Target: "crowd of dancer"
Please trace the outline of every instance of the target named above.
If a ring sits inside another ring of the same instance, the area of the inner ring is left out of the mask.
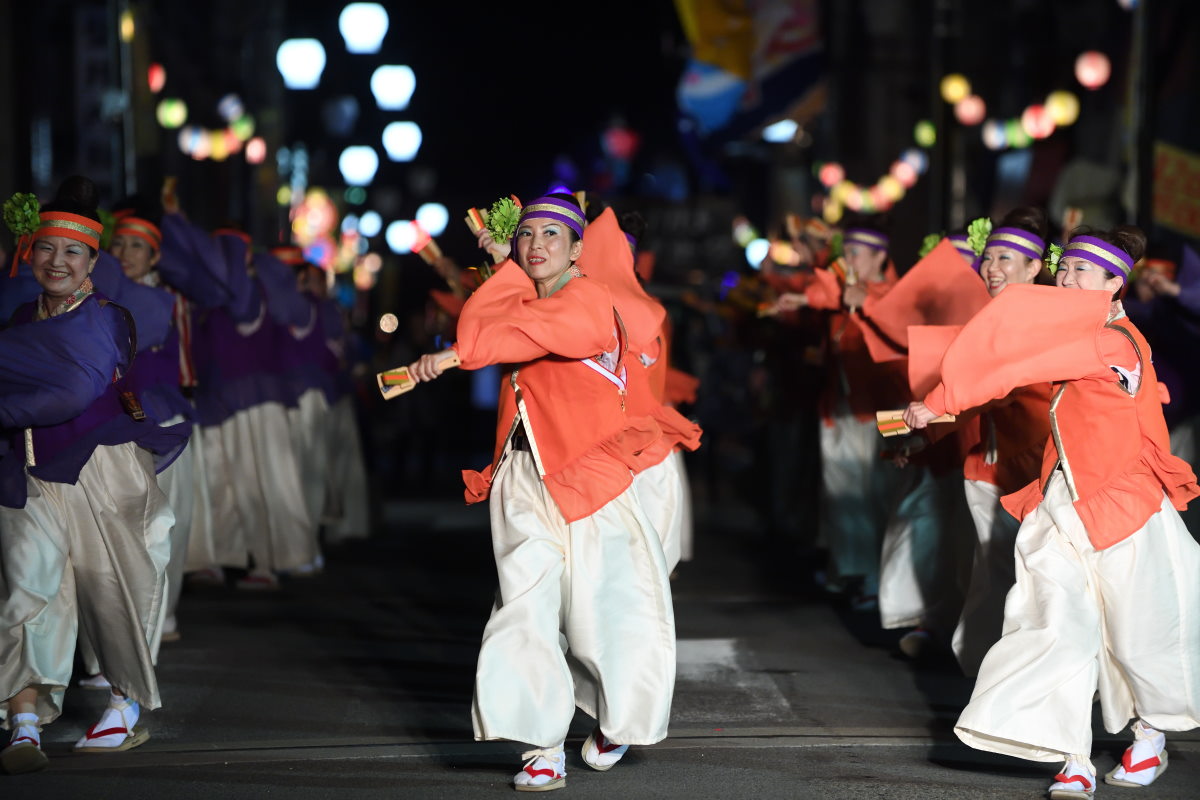
[[[969,746],[1063,766],[1049,789],[1054,798],[1090,798],[1096,789],[1090,709],[1098,696],[1110,733],[1132,723],[1134,742],[1105,781],[1120,786],[1148,786],[1168,767],[1165,733],[1200,726],[1200,550],[1179,515],[1198,494],[1186,364],[1150,352],[1187,353],[1177,340],[1199,315],[1200,264],[1190,255],[1175,274],[1145,264],[1146,237],[1134,227],[1071,230],[1055,245],[1044,211],[1018,207],[997,223],[979,219],[965,235],[930,237],[928,250],[900,276],[884,219],[862,216],[838,230],[797,219],[755,277],[754,320],[773,327],[807,367],[820,469],[819,548],[828,554],[822,584],[903,635],[900,649],[915,657],[945,647],[978,683],[955,731]],[[272,588],[281,574],[309,575],[322,567],[321,544],[367,534],[365,479],[341,353],[342,317],[324,295],[326,276],[292,247],[258,252],[239,230],[200,231],[180,214],[169,193],[161,210],[136,199],[119,205],[108,255],[91,184],[72,178],[49,206],[12,203],[22,266],[0,294],[10,326],[0,336],[0,511],[0,710],[13,735],[0,760],[8,773],[41,769],[40,729],[58,715],[77,646],[93,683],[111,687],[109,707],[76,748],[110,753],[144,742],[139,712],[160,705],[153,667],[161,640],[180,634],[174,620],[184,575],[223,581],[222,567],[244,569],[243,588]],[[690,495],[681,453],[698,448],[702,431],[675,409],[694,386],[670,366],[673,327],[635,270],[640,220],[562,191],[524,203],[501,201],[478,227],[477,244],[497,265],[469,280],[445,257],[428,257],[453,290],[437,301],[452,320],[453,344],[422,356],[379,386],[425,384],[452,369],[502,368],[491,465],[463,473],[467,502],[488,501],[499,588],[478,657],[472,720],[476,738],[529,744],[512,785],[522,792],[565,787],[565,739],[577,708],[597,720],[581,756],[595,770],[610,770],[630,748],[666,738],[675,678],[675,636],[670,575],[691,550]]]
[[[75,744],[80,752],[117,752],[137,746],[149,737],[140,713],[161,706],[154,666],[162,643],[182,637],[175,618],[184,581],[225,583],[225,568],[237,569],[240,589],[275,589],[281,575],[304,576],[323,568],[322,547],[369,534],[367,487],[344,353],[345,328],[340,310],[326,295],[325,271],[305,262],[297,247],[255,251],[244,231],[202,231],[186,220],[169,190],[160,201],[136,197],[118,203],[106,232],[94,184],[84,177],[65,180],[53,201],[43,206],[31,195],[18,195],[5,205],[5,218],[18,238],[11,275],[0,284],[4,326],[0,333],[0,686],[4,724],[14,732],[0,762],[9,774],[44,768],[40,729],[59,717],[77,653],[88,673],[82,685],[109,690],[109,702],[101,717]]]
[[[785,274],[768,262],[776,298],[762,309],[785,325],[827,325],[827,362],[820,437],[822,476],[821,543],[830,556],[824,583],[861,610],[877,610],[882,628],[907,629],[899,648],[914,658],[944,646],[977,685],[954,730],[971,747],[1038,761],[1064,761],[1049,790],[1052,798],[1092,798],[1098,778],[1091,761],[1092,705],[1099,698],[1105,727],[1114,734],[1133,721],[1134,742],[1104,781],[1119,786],[1149,786],[1166,768],[1165,733],[1200,726],[1200,593],[1194,581],[1200,550],[1179,515],[1200,492],[1191,466],[1171,450],[1193,460],[1195,409],[1179,408],[1172,437],[1163,405],[1188,400],[1187,362],[1163,364],[1168,383],[1160,382],[1150,343],[1138,328],[1194,337],[1200,307],[1191,295],[1200,263],[1190,251],[1181,270],[1145,262],[1146,238],[1136,227],[1065,232],[1063,246],[1053,243],[1044,211],[1016,208],[996,224],[978,219],[967,234],[928,237],[929,251],[898,279],[881,219],[852,220],[834,245],[823,226],[803,232],[791,250],[815,256]]]

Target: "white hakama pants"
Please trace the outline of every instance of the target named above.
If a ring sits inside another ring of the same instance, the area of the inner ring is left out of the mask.
[[[313,547],[319,553],[319,528],[324,515],[330,467],[330,452],[327,428],[331,410],[322,389],[313,388],[304,392],[299,398],[296,407],[287,409],[293,451],[297,461],[301,488],[310,525]]]
[[[161,706],[152,655],[157,647],[165,611],[166,569],[170,554],[169,533],[175,519],[156,481],[152,455],[132,443],[97,447],[74,485],[48,482],[28,476],[28,501],[23,509],[0,508],[0,715],[7,721],[7,700],[26,687],[38,688],[37,711],[41,724],[48,724],[61,714],[63,695],[70,680],[78,632],[81,625],[94,647],[102,669],[113,684],[150,711]]]
[[[327,426],[329,465],[325,511],[326,541],[331,544],[368,537],[370,529],[369,486],[366,473],[359,430],[354,409],[354,397],[348,394],[340,398],[330,409]]]
[[[548,748],[564,741],[577,706],[597,719],[606,737],[619,744],[649,745],[666,738],[675,678],[675,632],[669,580],[660,540],[630,488],[585,519],[567,524],[538,475],[533,458],[527,451],[509,450],[496,471],[490,497],[493,545],[499,580],[497,601],[484,632],[478,663],[472,717],[477,740],[506,739]]]
[[[291,437],[286,409],[280,403],[268,402],[240,411],[212,430],[216,436],[206,440],[211,493],[215,526],[233,525],[231,529],[217,526],[215,548],[223,566],[246,566],[248,552],[256,571],[286,571],[313,563],[317,555],[316,540],[300,481],[299,467]]]
[[[208,439],[204,435],[204,429],[196,425],[187,447],[181,457],[191,458],[191,489],[193,506],[191,523],[184,569],[185,573],[219,566],[214,540],[214,528],[213,505],[210,491],[207,458]]]
[[[959,616],[970,542],[965,529],[970,523],[962,488],[962,472],[937,476],[926,466],[910,464],[901,470],[905,482],[899,489],[884,533],[880,564],[879,605],[882,628],[889,629],[921,626],[949,634]],[[880,469],[893,468],[885,463]]]
[[[191,439],[175,460],[157,476],[159,486],[167,498],[170,507],[175,517],[175,523],[170,532],[170,557],[167,569],[167,592],[166,617],[173,618],[178,606],[189,549],[196,502],[194,452]],[[181,419],[165,423],[173,424]]]
[[[203,443],[204,461],[210,503],[209,507],[212,535],[210,542],[213,559],[209,566],[244,568],[248,565],[249,550],[246,531],[235,490],[235,482],[240,478],[236,469],[237,447],[232,451],[227,450],[226,441],[236,441],[236,436],[226,429],[234,426],[232,417],[218,425],[201,428],[200,437]]]
[[[682,454],[678,449],[673,449],[662,462],[644,470],[634,477],[633,489],[654,530],[658,531],[669,574],[683,560],[685,543],[688,549],[688,560],[691,556],[691,521],[690,494]]]
[[[880,460],[883,442],[874,421],[859,421],[848,410],[834,418],[831,424],[820,423],[820,441],[822,464],[822,538],[829,551],[833,569],[839,577],[863,577],[863,594],[878,594],[881,542],[896,489],[905,479],[901,470]]]
[[[988,649],[999,640],[1003,629],[1005,599],[1015,580],[1014,554],[1016,537],[1021,524],[1002,507],[1000,487],[983,481],[965,480],[963,486],[977,537],[971,576],[962,614],[954,633],[952,647],[960,666],[966,675],[975,676]]]
[[[1091,712],[1094,692],[1099,691],[1105,729],[1116,734],[1135,716],[1161,731],[1183,731],[1200,726],[1200,550],[1165,497],[1161,510],[1128,539],[1103,550],[1094,549],[1074,508],[1061,473],[1054,472],[1042,503],[1025,518],[1016,540],[1016,582],[1006,601],[1003,637],[986,653],[971,700],[956,724],[956,734],[969,746],[1035,761],[1062,761],[1068,755],[1090,755],[1092,742]]]

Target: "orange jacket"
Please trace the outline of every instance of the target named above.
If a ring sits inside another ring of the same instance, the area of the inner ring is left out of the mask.
[[[900,360],[877,364],[872,359],[862,329],[867,323],[841,308],[843,282],[832,270],[818,269],[805,292],[810,308],[833,311],[829,320],[829,347],[834,357],[828,360],[828,375],[821,403],[821,414],[829,425],[836,414],[839,396],[845,395],[852,413],[861,421],[874,420],[877,410],[901,407],[908,399],[906,363]],[[867,282],[868,299],[882,298],[897,282],[894,268],[889,261],[882,280]]]
[[[963,325],[990,300],[986,287],[975,271],[964,267],[962,258],[947,239],[943,241],[907,271],[889,292],[867,296],[860,313],[871,324],[862,326],[872,357],[878,362],[903,358],[909,350],[908,329],[917,325]]]
[[[639,454],[660,437],[658,426],[650,419],[635,420],[626,416],[623,371],[625,344],[621,338],[609,290],[602,283],[583,277],[573,279],[548,298],[538,298],[533,283],[511,259],[498,267],[495,274],[468,299],[459,320],[456,350],[464,368],[471,369],[499,363],[518,365],[501,387],[493,463],[482,472],[463,471],[467,502],[478,502],[489,496],[492,474],[510,434],[522,420],[540,476],[567,523],[592,514],[629,487]],[[616,375],[593,360],[596,355],[620,349]]]
[[[1005,397],[959,415],[955,423],[934,425],[927,429],[927,435],[934,440],[955,432],[964,446],[963,470],[965,479],[983,481],[1000,487],[1007,494],[1022,488],[1039,477],[1046,442],[1050,434],[1048,413],[1052,387],[1048,381],[1015,390]],[[963,325],[913,325],[908,328],[910,386],[914,397],[923,398],[941,381],[940,370],[946,351],[963,329]]]
[[[627,393],[626,410],[631,418],[652,417],[664,432],[662,438],[640,455],[638,471],[658,464],[678,445],[694,451],[699,445],[701,429],[673,409],[662,406],[661,393],[656,398],[655,385],[666,380],[667,350],[666,334],[667,316],[662,304],[646,292],[637,279],[632,251],[610,207],[588,225],[583,234],[583,250],[577,266],[589,277],[601,281],[609,288],[616,309],[628,337],[629,356],[626,360]]]
[[[660,463],[678,446],[690,451],[696,450],[700,444],[702,429],[671,407],[664,405],[655,391],[654,380],[656,373],[665,375],[665,369],[658,368],[660,362],[666,364],[665,352],[660,348],[656,348],[657,358],[652,354],[630,352],[630,357],[627,361],[627,413],[633,418],[646,417],[653,418],[662,431],[662,437],[639,456],[639,471]]]
[[[1094,547],[1101,550],[1121,541],[1140,529],[1160,507],[1164,493],[1178,510],[1200,493],[1195,476],[1187,464],[1169,453],[1169,439],[1149,347],[1139,331],[1124,318],[1108,322],[1111,296],[1103,291],[1081,291],[1031,285],[1010,286],[970,321],[948,350],[942,364],[942,381],[926,398],[925,403],[932,413],[957,413],[1005,396],[1015,388],[1051,381],[1057,384],[1049,410],[1051,435],[1044,452],[1040,479],[1002,499],[1006,509],[1021,521],[1038,506],[1053,471],[1061,465],[1075,507]],[[1113,366],[1141,370],[1139,387],[1132,395],[1123,388]]]
[[[1045,382],[1015,390],[1003,399],[987,404],[980,409],[980,441],[970,450],[963,465],[964,477],[998,486],[1006,494],[1013,493],[1036,481],[1040,475],[1047,441],[1050,437],[1049,409],[1053,388],[1052,383]]]

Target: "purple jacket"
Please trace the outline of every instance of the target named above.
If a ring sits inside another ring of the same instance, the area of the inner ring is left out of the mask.
[[[132,319],[122,308],[96,292],[68,314],[34,322],[36,303],[21,306],[14,317],[14,326],[0,335],[0,427],[7,429],[9,448],[0,460],[0,504],[21,509],[26,500],[24,427],[31,429],[35,464],[27,468],[30,474],[47,481],[74,484],[96,447],[134,442],[155,454],[157,470],[167,467],[187,443],[187,424],[163,428],[149,418],[139,421],[127,413],[121,399],[122,392],[132,391],[125,373],[130,368],[133,333]]]

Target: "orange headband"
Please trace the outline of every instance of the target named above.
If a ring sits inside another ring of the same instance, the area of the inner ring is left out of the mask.
[[[300,247],[291,245],[273,247],[270,252],[277,260],[286,265],[295,267],[302,265],[306,262],[303,251]]]
[[[223,235],[232,236],[242,240],[249,248],[252,243],[252,238],[248,233],[234,228],[220,228],[213,231],[213,236],[219,236]]]
[[[119,218],[114,233],[116,235],[130,235],[140,238],[149,244],[153,250],[157,251],[161,248],[162,238],[161,230],[152,222],[129,214]]]
[[[39,228],[32,236],[32,241],[51,236],[59,236],[76,240],[98,251],[103,227],[102,223],[84,216],[62,211],[44,211],[40,213],[41,223]]]

